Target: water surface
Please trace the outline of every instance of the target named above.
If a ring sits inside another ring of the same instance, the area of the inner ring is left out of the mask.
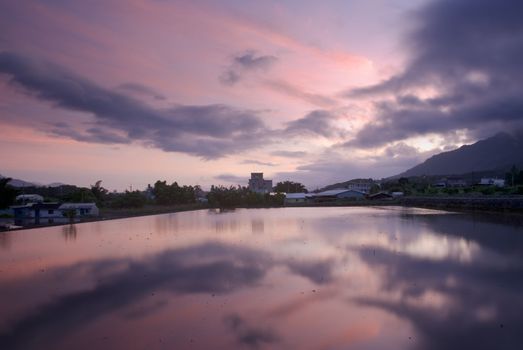
[[[0,349],[365,349],[523,349],[523,229],[520,220],[395,207],[377,208],[354,208],[318,208],[248,209],[224,212],[206,210],[0,233]]]

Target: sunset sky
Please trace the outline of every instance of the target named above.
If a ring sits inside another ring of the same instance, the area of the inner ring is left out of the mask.
[[[54,0],[0,1],[0,175],[43,183],[58,182],[87,186],[101,179],[108,189],[142,188],[158,179],[208,187],[212,184],[246,184],[250,172],[259,170],[275,181],[288,179],[305,183],[310,188],[359,177],[379,178],[394,175],[435,154],[504,131],[521,127],[523,116],[523,2],[514,0],[416,0],[244,1],[99,0],[85,1]]]

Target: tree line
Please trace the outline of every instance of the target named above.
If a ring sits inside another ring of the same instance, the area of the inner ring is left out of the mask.
[[[112,192],[103,187],[101,179],[89,187],[79,187],[72,185],[64,185],[53,187],[39,187],[33,186],[21,188],[14,188],[8,184],[11,179],[4,178],[0,180],[0,208],[6,208],[14,204],[16,196],[20,194],[39,194],[48,202],[74,202],[83,203],[94,202],[101,208],[139,208],[148,204],[153,205],[171,206],[193,204],[200,200],[208,202],[209,206],[216,207],[235,207],[239,206],[254,207],[279,206],[283,205],[284,197],[283,193],[308,192],[303,184],[290,181],[278,182],[274,188],[275,194],[261,194],[252,192],[246,187],[239,186],[235,187],[213,186],[207,194],[198,186],[179,185],[176,181],[170,184],[165,181],[155,181],[154,186],[150,186],[144,191],[133,190],[135,191]]]

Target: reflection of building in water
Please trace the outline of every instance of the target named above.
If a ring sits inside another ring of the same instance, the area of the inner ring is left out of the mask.
[[[10,235],[9,235],[5,232],[0,232],[0,247],[6,249],[8,249],[9,248],[11,243],[10,239]]]
[[[68,225],[66,225],[62,227],[62,232],[66,241],[69,240],[76,240],[77,234],[77,229],[76,225],[72,224]]]
[[[272,190],[272,180],[265,180],[263,177],[263,173],[251,173],[251,177],[249,180],[249,190],[253,192],[260,193],[270,193]]]

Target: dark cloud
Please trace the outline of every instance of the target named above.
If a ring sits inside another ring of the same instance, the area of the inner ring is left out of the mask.
[[[333,125],[333,121],[337,118],[334,114],[325,110],[315,110],[300,118],[287,123],[285,131],[286,134],[313,134],[325,137],[332,137],[341,134],[341,130],[337,128]]]
[[[417,13],[418,27],[407,39],[414,55],[404,72],[379,84],[354,90],[349,93],[349,97],[392,95],[396,97],[376,103],[378,112],[376,120],[365,126],[347,146],[368,147],[378,146],[388,142],[431,133],[445,134],[457,130],[464,130],[474,137],[490,136],[498,131],[523,127],[523,71],[520,66],[523,59],[523,2],[516,0],[493,1],[485,0],[472,0],[458,1],[444,0],[431,2]],[[423,98],[414,94],[418,88],[436,88],[438,92],[435,97]]]
[[[48,131],[48,133],[54,136],[66,137],[71,138],[78,141],[87,142],[106,144],[126,144],[132,142],[129,138],[124,135],[121,135],[115,132],[105,130],[98,127],[92,127],[87,129],[83,131],[79,131],[68,125],[64,123],[55,123]]]
[[[256,165],[273,167],[278,165],[278,164],[270,162],[266,162],[255,160],[244,160],[240,163],[243,164],[251,164]]]
[[[224,323],[234,335],[238,343],[252,348],[256,349],[264,345],[268,345],[280,342],[280,338],[275,331],[269,328],[262,328],[250,326],[243,318],[236,314],[232,314],[224,317]]]
[[[31,348],[35,341],[52,349],[51,342],[62,339],[63,335],[87,325],[94,320],[108,314],[134,305],[153,292],[164,292],[177,294],[216,293],[226,294],[252,284],[262,279],[271,264],[267,256],[257,251],[229,246],[217,243],[208,243],[191,247],[169,250],[144,260],[114,259],[83,263],[59,270],[53,271],[53,276],[65,281],[76,278],[80,275],[87,280],[96,281],[94,286],[81,291],[75,291],[63,296],[57,297],[47,304],[43,305],[9,325],[0,335],[0,348],[5,349]],[[268,334],[260,334],[257,341],[252,330],[248,329],[244,335],[246,343],[257,344],[268,341]],[[139,317],[141,313],[151,313],[158,306],[153,303],[143,310],[133,310],[123,314],[128,317]],[[200,260],[203,255],[205,261]]]
[[[86,130],[78,125],[73,126],[75,131],[67,135],[72,138],[76,136],[82,141],[103,139],[105,143],[111,140],[116,143],[136,141],[151,147],[159,148],[165,151],[182,152],[206,158],[216,158],[255,147],[261,144],[266,136],[267,130],[255,112],[237,110],[225,105],[184,106],[179,105],[169,109],[156,109],[128,96],[109,90],[54,64],[38,61],[12,53],[4,52],[0,54],[0,73],[6,73],[12,83],[22,87],[37,98],[51,103],[60,108],[88,113],[94,117],[96,126]],[[62,135],[64,128],[55,128],[51,132]]]
[[[419,224],[442,239],[460,244],[465,241],[467,249],[472,246],[481,247],[470,254],[471,261],[463,261],[449,249],[449,257],[441,259],[405,254],[400,250],[375,247],[356,248],[363,262],[374,271],[381,271],[381,290],[398,297],[384,299],[376,297],[363,296],[356,299],[360,304],[379,308],[403,318],[413,325],[415,333],[412,337],[416,349],[511,349],[523,342],[523,335],[519,330],[523,324],[523,303],[520,296],[523,290],[523,280],[514,277],[523,274],[522,244],[523,238],[520,234],[523,223],[522,219],[495,215],[482,214],[422,215],[407,212],[401,215],[402,219]],[[419,233],[413,231],[409,234],[402,234],[400,240],[419,239]],[[437,295],[436,303],[432,303],[433,298],[426,295]]]
[[[234,57],[234,62],[242,67],[246,69],[268,69],[271,65],[277,61],[277,57],[268,55],[262,56],[256,56],[256,52],[251,51],[241,55]]]
[[[302,276],[308,279],[312,282],[316,284],[323,284],[332,282],[333,277],[334,261],[330,260],[326,260],[324,261],[289,261],[286,266],[294,273]]]
[[[337,105],[337,101],[334,99],[324,95],[304,91],[300,88],[294,85],[284,81],[280,80],[270,80],[265,82],[266,86],[275,91],[286,95],[306,102],[316,106],[324,108],[333,107]]]
[[[225,181],[230,183],[241,184],[247,184],[248,180],[247,177],[239,176],[231,174],[221,174],[214,177],[215,179]]]
[[[222,73],[219,78],[220,82],[225,85],[229,85],[231,86],[235,84],[241,80],[241,75],[237,72],[230,68],[229,69]]]
[[[277,57],[269,55],[260,55],[254,51],[247,51],[233,57],[229,67],[220,75],[219,79],[222,84],[229,85],[233,85],[240,81],[245,75],[251,72],[267,71],[273,64],[277,62]]]
[[[274,175],[274,179],[291,179],[306,184],[310,188],[321,187],[335,183],[341,182],[356,178],[381,178],[389,176],[392,174],[403,172],[405,168],[409,168],[419,163],[424,159],[440,151],[437,149],[425,152],[419,152],[414,148],[402,143],[398,143],[386,148],[383,153],[346,159],[337,154],[327,153],[317,159],[301,165],[297,166],[295,171],[287,172],[279,172]]]
[[[151,97],[157,100],[165,100],[166,98],[165,96],[159,93],[153,89],[144,85],[136,83],[132,83],[128,82],[130,83],[125,83],[120,85],[117,87],[118,89],[137,94],[146,96]]]
[[[361,257],[371,268],[384,271],[384,279],[382,289],[401,297],[387,300],[371,297],[360,297],[355,300],[360,304],[380,308],[408,321],[413,325],[415,332],[412,336],[417,349],[513,349],[515,344],[521,344],[523,337],[519,330],[523,322],[521,311],[523,307],[520,297],[523,286],[520,280],[513,278],[523,272],[520,261],[517,266],[508,266],[503,267],[481,263],[467,264],[446,260],[441,261],[414,257],[376,248],[361,249]],[[442,305],[435,307],[428,306],[421,302],[426,293],[438,294],[445,301]]]
[[[277,150],[279,151],[274,151],[270,153],[271,155],[275,156],[291,158],[299,158],[303,157],[307,155],[307,152],[301,151],[293,151],[281,150]]]

